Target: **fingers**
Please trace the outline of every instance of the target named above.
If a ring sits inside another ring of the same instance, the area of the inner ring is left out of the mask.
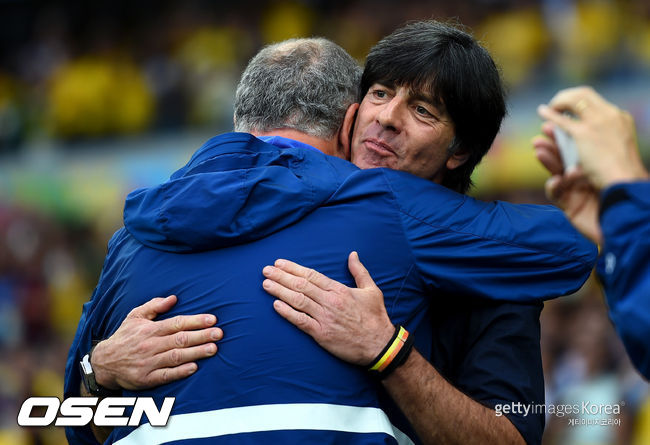
[[[212,314],[197,314],[195,315],[180,315],[164,320],[155,322],[157,329],[157,333],[160,335],[166,335],[173,334],[177,332],[204,329],[212,326],[217,322],[217,318]]]
[[[296,310],[281,300],[274,300],[273,306],[277,313],[301,330],[309,335],[314,336],[318,332],[319,324],[316,320],[305,313]]]
[[[585,175],[584,171],[580,165],[567,169],[564,175],[564,180],[567,184],[572,185],[581,182],[589,183],[588,179]]]
[[[369,273],[363,264],[361,263],[357,252],[354,251],[350,253],[348,260],[348,267],[353,277],[358,288],[377,287],[374,281]]]
[[[288,266],[286,270],[272,266],[264,266],[263,273],[265,277],[291,291],[302,294],[317,302],[322,301],[323,295],[323,289],[310,280],[314,279],[322,284],[325,281],[315,276],[317,274],[329,281],[336,283],[323,275],[315,271],[308,273],[308,277],[303,276],[305,271],[299,271],[298,268],[307,269],[294,263],[288,262],[293,266]],[[269,287],[275,291],[280,291],[275,287]],[[276,263],[284,260],[278,260]],[[267,287],[270,284],[266,283]],[[303,275],[299,275],[301,272]]]
[[[319,304],[303,293],[294,291],[277,282],[268,279],[263,281],[263,287],[268,293],[277,298],[299,311],[303,312],[312,316],[316,316],[319,312],[320,308]]]
[[[581,117],[592,112],[594,108],[599,106],[606,102],[593,88],[586,86],[578,86],[580,87],[568,88],[560,91],[549,101],[549,106],[559,111],[569,111],[579,117]]]
[[[574,134],[577,123],[574,119],[555,110],[547,105],[542,104],[538,106],[537,111],[540,117],[549,121],[563,129],[570,134]]]
[[[161,369],[169,367],[175,367],[212,356],[217,353],[217,345],[214,343],[209,343],[207,344],[191,347],[171,349],[157,355],[155,358],[157,362],[156,367],[157,369]]]
[[[562,208],[566,207],[566,202],[568,197],[564,196],[565,192],[570,189],[574,189],[579,184],[587,184],[588,182],[581,168],[579,166],[569,170],[563,175],[554,175],[545,182],[545,192],[548,199],[554,201]]]
[[[542,125],[541,130],[542,128],[542,133],[554,143],[556,143],[554,131],[554,124],[550,122],[544,122]]]
[[[570,111],[577,114],[578,110],[574,109],[576,103],[583,98],[585,92],[584,88],[578,87],[568,88],[558,91],[549,102],[549,106],[550,106],[557,110],[565,110]]]
[[[277,259],[274,266],[292,275],[304,278],[316,286],[324,290],[328,290],[337,282],[333,280],[313,269],[307,268],[291,261],[282,259]]]
[[[147,377],[147,382],[148,386],[153,387],[172,382],[189,376],[195,373],[198,368],[197,363],[184,363],[186,364],[171,368],[163,368],[152,371]]]
[[[538,159],[549,172],[553,175],[562,174],[564,167],[557,146],[550,140],[542,136],[533,137],[532,143],[535,150],[535,153]]]
[[[181,331],[174,334],[161,337],[161,345],[155,350],[158,351],[170,350],[176,348],[187,348],[199,345],[206,344],[221,340],[223,337],[223,332],[219,327],[195,331]]]
[[[159,315],[168,311],[176,304],[177,298],[174,294],[164,298],[158,297],[150,300],[142,305],[135,308],[127,315],[127,318],[143,318],[152,320]]]
[[[561,175],[554,175],[549,178],[545,183],[544,190],[545,188],[545,194],[547,198],[551,201],[556,201],[558,196],[560,196],[559,186],[561,181]]]

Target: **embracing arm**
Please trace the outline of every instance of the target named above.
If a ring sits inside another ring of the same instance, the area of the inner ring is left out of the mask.
[[[590,275],[597,258],[597,248],[573,227],[561,210],[548,205],[513,204],[499,201],[483,202],[425,182],[403,181],[399,171],[381,170],[392,191],[406,242],[405,246],[410,252],[416,271],[427,287],[454,294],[474,295],[491,300],[522,302],[553,298],[577,291]]]
[[[506,416],[496,416],[495,411],[477,402],[461,392],[443,378],[432,365],[423,358],[417,351],[413,351],[405,363],[399,367],[382,382],[390,395],[407,417],[424,443],[441,444],[524,444],[523,437]]]
[[[279,260],[274,267],[268,265],[263,272],[266,277],[263,286],[270,294],[278,298],[273,304],[278,313],[314,338],[320,345],[336,356],[348,362],[367,367],[375,358],[388,342],[395,330],[386,312],[382,294],[358,259],[357,254],[353,252],[349,259],[349,266],[359,289],[349,288],[315,271],[285,260]],[[421,440],[427,443],[457,444],[478,443],[496,444],[511,443],[524,443],[522,437],[509,420],[468,397],[448,383],[415,349],[406,361],[382,382],[385,387],[412,424]]]
[[[140,390],[154,387],[192,375],[197,369],[196,360],[214,355],[218,349],[214,341],[221,340],[223,333],[220,328],[212,327],[216,322],[216,316],[209,314],[178,316],[166,320],[154,321],[157,316],[168,311],[177,301],[177,297],[173,295],[164,298],[155,298],[131,311],[114,334],[108,338],[96,344],[90,358],[90,362],[97,384],[108,390]],[[113,427],[99,427],[91,422],[90,427],[96,440],[104,443],[112,431]],[[79,394],[85,397],[96,397],[80,383]],[[77,367],[71,372],[80,372]]]
[[[165,298],[155,298],[131,311],[114,334],[96,345],[91,358],[91,363],[98,384],[109,389],[121,389],[138,390],[151,388],[192,375],[198,367],[195,361],[213,355],[218,351],[215,342],[223,337],[222,329],[213,327],[217,320],[213,314],[177,316],[165,320],[153,321],[157,316],[168,311],[177,301],[177,297],[172,295]]]

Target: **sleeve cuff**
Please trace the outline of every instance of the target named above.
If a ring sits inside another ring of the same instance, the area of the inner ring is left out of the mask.
[[[632,200],[637,201],[642,205],[650,207],[650,181],[641,181],[637,182],[621,183],[612,185],[601,192],[600,200],[599,219],[602,219],[604,214],[611,208],[623,201],[627,201]]]

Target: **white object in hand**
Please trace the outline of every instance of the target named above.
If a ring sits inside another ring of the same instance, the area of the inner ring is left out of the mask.
[[[553,130],[556,142],[558,146],[565,170],[576,167],[579,161],[578,151],[574,140],[567,132],[556,125]]]

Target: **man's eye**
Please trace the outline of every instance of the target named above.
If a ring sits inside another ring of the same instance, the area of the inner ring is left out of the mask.
[[[416,112],[421,115],[426,116],[432,116],[432,112],[431,114],[427,109],[422,106],[418,105],[417,107],[416,105]]]
[[[385,98],[386,96],[386,92],[382,90],[374,90],[373,93],[374,96],[378,98]]]

